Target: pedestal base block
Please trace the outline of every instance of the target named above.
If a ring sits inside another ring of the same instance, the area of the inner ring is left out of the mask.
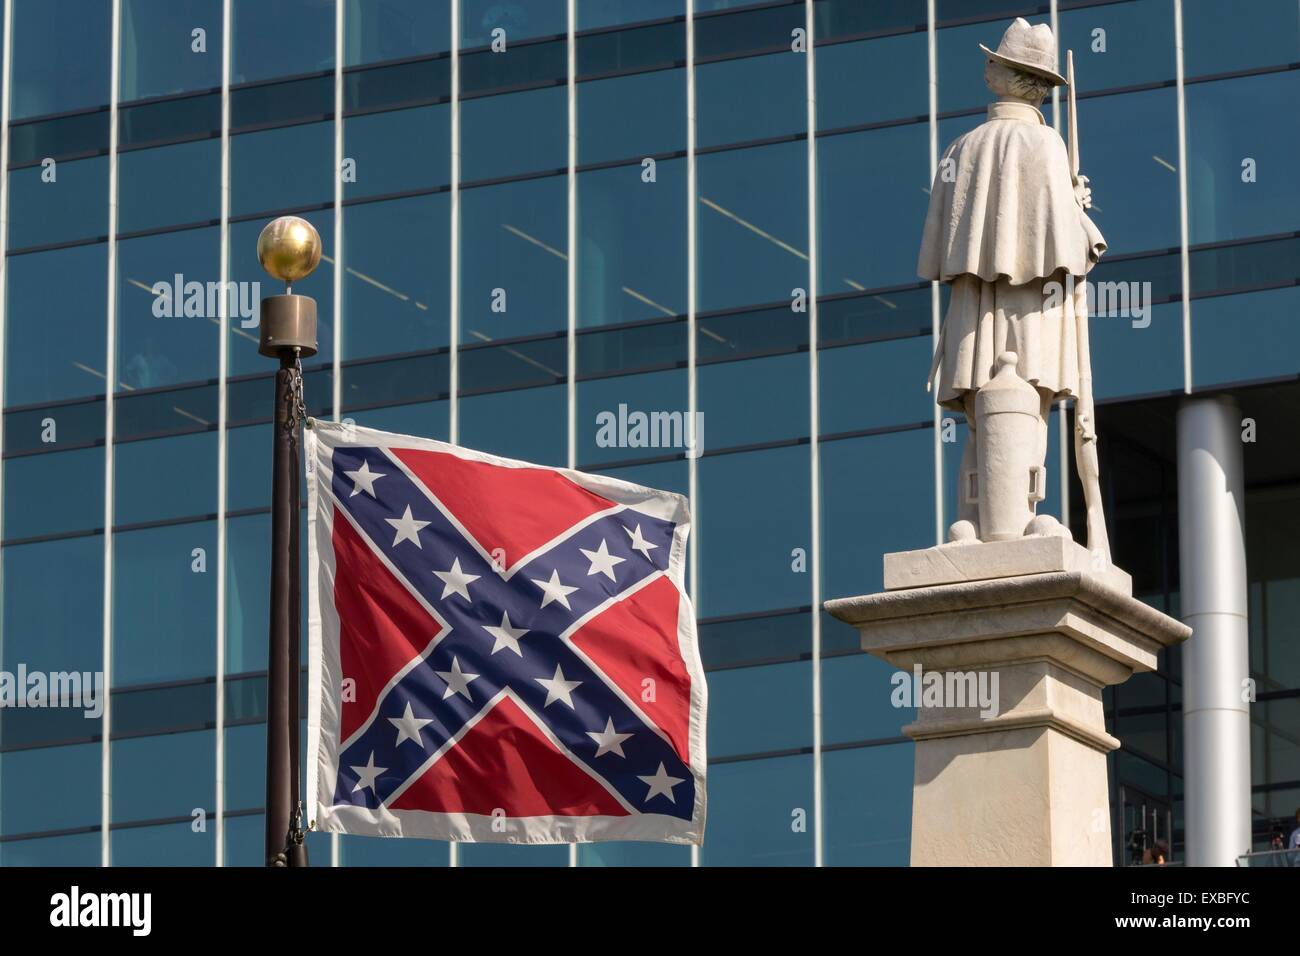
[[[1112,859],[1106,754],[1120,745],[1105,730],[1101,688],[1126,681],[1134,672],[1155,669],[1158,650],[1187,639],[1191,629],[1130,596],[1128,576],[1111,566],[1079,568],[1088,552],[1062,538],[1027,538],[1016,541],[959,545],[886,556],[886,582],[949,579],[939,583],[826,602],[827,611],[858,628],[864,650],[908,672],[916,689],[917,720],[902,730],[916,741],[912,834],[912,865],[1111,865]],[[998,577],[979,576],[994,568],[1039,567],[1045,564],[1052,570]]]

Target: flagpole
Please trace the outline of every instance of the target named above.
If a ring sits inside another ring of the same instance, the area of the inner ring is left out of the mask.
[[[292,283],[309,275],[320,261],[321,243],[315,228],[303,219],[286,215],[271,222],[262,231],[257,244],[258,259],[268,274],[286,283],[285,293],[262,298],[259,352],[280,362],[275,381],[272,496],[269,646],[268,651],[265,829],[265,858],[267,867],[307,866],[299,788],[300,557],[299,552],[300,427],[305,423],[301,359],[316,354],[316,300],[292,293]]]

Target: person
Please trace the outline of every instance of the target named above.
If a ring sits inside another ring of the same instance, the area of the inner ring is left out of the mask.
[[[1297,826],[1291,831],[1287,845],[1287,849],[1292,850],[1300,849],[1300,808],[1296,809],[1295,818]]]
[[[1053,402],[1079,394],[1081,373],[1090,377],[1086,353],[1080,355],[1078,322],[1087,323],[1086,288],[1081,281],[1106,249],[1105,240],[1085,211],[1092,206],[1087,177],[1074,178],[1066,145],[1043,117],[1039,106],[1054,87],[1067,83],[1057,70],[1057,44],[1049,26],[1015,19],[994,51],[980,44],[987,57],[983,80],[997,99],[988,108],[988,120],[950,144],[936,170],[917,264],[920,277],[950,284],[951,295],[927,385],[938,379],[935,400],[942,407],[965,413],[969,431],[959,475],[958,519],[949,530],[950,541],[978,538],[978,498],[969,494],[976,471],[975,395],[993,376],[997,357],[1006,351],[1015,352],[1017,374],[1036,388],[1040,401],[1036,459],[1040,473],[1046,457],[1049,413]],[[1085,480],[1090,548],[1102,547],[1109,560],[1099,494]],[[1092,441],[1091,424],[1076,413],[1076,443]]]

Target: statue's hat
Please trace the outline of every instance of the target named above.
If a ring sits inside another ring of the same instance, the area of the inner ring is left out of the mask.
[[[1004,34],[996,52],[981,43],[980,48],[993,59],[1009,67],[1035,74],[1048,79],[1058,86],[1066,84],[1066,79],[1057,72],[1057,49],[1055,39],[1049,24],[1042,23],[1031,26],[1025,19],[1017,17]]]

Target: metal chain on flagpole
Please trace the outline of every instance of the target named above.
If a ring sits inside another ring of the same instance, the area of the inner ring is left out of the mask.
[[[291,395],[297,417],[290,415],[290,427],[295,429],[299,423],[305,424],[307,420],[304,395],[304,382],[301,361],[300,348],[294,348],[294,366],[292,371],[291,390]]]

